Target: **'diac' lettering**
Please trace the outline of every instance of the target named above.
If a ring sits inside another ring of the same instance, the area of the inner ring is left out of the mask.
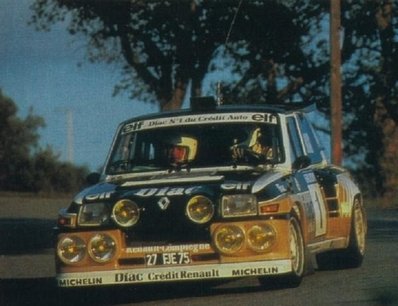
[[[137,191],[135,193],[136,196],[144,197],[159,196],[171,196],[188,195],[192,193],[198,187],[194,186],[195,187],[184,188],[180,187],[170,188],[172,187],[154,188],[144,188]]]
[[[135,274],[129,273],[117,273],[115,276],[115,281],[116,283],[127,282],[139,282],[143,281],[143,274],[139,273]]]

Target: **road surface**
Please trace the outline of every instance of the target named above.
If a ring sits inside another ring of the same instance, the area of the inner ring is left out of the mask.
[[[0,218],[0,231],[2,239],[0,243],[0,305],[161,305],[218,305],[276,305],[280,306],[289,305],[342,305],[347,306],[378,305],[398,305],[398,210],[371,211],[369,221],[369,233],[367,241],[367,253],[361,269],[330,271],[318,271],[305,277],[300,287],[292,289],[262,288],[256,278],[241,279],[221,284],[210,284],[202,282],[138,286],[134,287],[106,287],[99,289],[86,288],[60,291],[55,287],[51,230],[54,221],[48,219],[26,218],[28,219]]]

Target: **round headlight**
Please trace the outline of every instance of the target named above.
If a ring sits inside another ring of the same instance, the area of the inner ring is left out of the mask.
[[[80,238],[76,236],[68,236],[61,239],[58,243],[57,248],[57,252],[58,256],[61,260],[63,262],[67,264],[74,264],[80,262],[84,258],[86,251],[86,245],[84,241]]]
[[[138,222],[140,215],[140,213],[138,205],[134,202],[130,200],[124,199],[119,201],[114,205],[114,206],[112,210],[112,218],[119,226],[124,227],[130,227],[134,225]]]
[[[211,200],[206,197],[201,195],[199,195],[192,197],[188,202],[186,208],[186,213],[189,219],[194,222],[199,224],[203,224],[207,222],[213,217],[214,213],[214,206]]]
[[[276,235],[275,232],[271,226],[267,225],[263,224],[265,225],[255,225],[250,228],[247,233],[247,240],[249,247],[253,250],[257,252],[262,252],[266,251],[272,246],[276,239]]]
[[[89,242],[88,247],[88,251],[91,258],[96,261],[101,263],[109,261],[112,259],[116,252],[116,243],[114,239],[110,236],[106,234],[96,234]]]
[[[236,252],[240,250],[244,244],[245,239],[245,235],[243,230],[239,227],[234,225],[227,225],[217,228],[214,234],[214,241],[215,245],[220,252],[227,254],[231,254]]]

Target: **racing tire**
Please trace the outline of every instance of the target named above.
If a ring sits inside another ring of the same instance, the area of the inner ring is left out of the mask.
[[[288,273],[289,274],[273,277],[263,277],[259,278],[259,281],[262,286],[274,288],[294,288],[299,286],[304,275],[306,271],[307,259],[301,227],[297,218],[292,216],[289,221],[289,240],[290,250],[292,261],[292,272]]]
[[[359,200],[355,198],[354,202],[351,220],[351,226],[349,238],[349,243],[348,247],[342,250],[339,250],[318,254],[317,259],[318,269],[322,270],[343,269],[349,269],[361,267],[365,253],[367,226],[365,213],[364,209]]]

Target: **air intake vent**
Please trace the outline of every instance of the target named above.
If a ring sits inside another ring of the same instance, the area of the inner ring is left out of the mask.
[[[215,98],[211,96],[208,96],[204,97],[195,97],[191,98],[191,110],[194,111],[213,110],[216,108],[217,104]]]

